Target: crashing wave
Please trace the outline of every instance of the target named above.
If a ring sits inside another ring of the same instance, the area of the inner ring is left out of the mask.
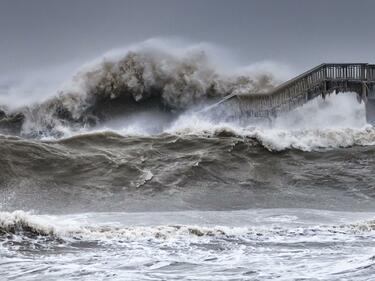
[[[235,109],[224,103],[212,110],[206,110],[213,104],[231,94],[257,93],[269,91],[278,82],[269,70],[260,68],[228,70],[218,66],[217,61],[212,55],[213,51],[205,46],[174,49],[151,41],[151,44],[138,45],[123,53],[103,58],[83,68],[74,76],[70,85],[43,102],[28,105],[15,109],[6,104],[0,105],[0,133],[41,138],[68,138],[77,135],[111,131],[121,135],[147,136],[164,134],[181,135],[204,135],[220,137],[237,137],[251,139],[272,151],[295,149],[306,151],[329,148],[349,147],[355,145],[375,145],[374,130],[366,124],[363,104],[357,104],[355,95],[345,94],[329,97],[325,100],[317,98],[304,106],[277,118],[270,125],[268,120],[252,120],[231,114]]]
[[[355,146],[368,146],[375,145],[375,128],[367,124],[364,114],[363,104],[356,103],[355,99],[355,95],[348,94],[344,95],[333,95],[325,100],[319,99],[313,101],[296,110],[292,111],[277,118],[271,124],[260,120],[253,120],[241,119],[233,121],[226,121],[214,120],[209,117],[198,114],[183,114],[165,131],[170,134],[185,135],[198,135],[224,137],[233,137],[251,139],[258,143],[270,151],[281,151],[289,149],[295,149],[305,151],[340,148]]]
[[[223,73],[216,69],[209,54],[202,49],[190,50],[177,54],[158,47],[148,47],[130,51],[121,56],[105,59],[91,67],[77,73],[73,79],[73,86],[60,92],[54,97],[40,104],[30,105],[12,112],[6,109],[6,103],[0,113],[0,129],[6,132],[31,136],[50,134],[60,135],[63,127],[75,127],[92,126],[112,118],[129,114],[151,108],[171,112],[181,111],[211,100],[217,100],[229,94],[260,92],[267,91],[275,85],[275,81],[272,75],[268,72],[252,74],[247,73],[230,75]]]
[[[372,220],[362,222],[346,224],[310,226],[302,227],[289,227],[271,226],[267,227],[245,226],[241,227],[223,226],[176,225],[138,226],[94,225],[84,225],[72,220],[62,220],[52,216],[41,216],[35,215],[22,211],[15,211],[13,212],[0,212],[0,242],[4,236],[15,235],[20,235],[21,237],[36,238],[45,236],[66,241],[73,240],[101,241],[101,242],[117,240],[130,240],[128,241],[154,239],[159,240],[174,239],[179,237],[212,238],[229,238],[234,237],[248,239],[263,237],[267,240],[275,237],[289,239],[294,236],[299,237],[304,236],[307,240],[310,235],[313,237],[319,232],[325,235],[333,235],[337,233],[358,234],[373,234],[375,231],[375,222]]]

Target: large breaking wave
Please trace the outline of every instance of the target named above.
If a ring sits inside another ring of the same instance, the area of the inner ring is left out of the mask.
[[[159,134],[233,136],[255,139],[269,150],[300,149],[307,151],[323,148],[346,147],[356,145],[375,145],[374,129],[366,124],[364,106],[356,102],[355,94],[344,94],[328,97],[326,101],[319,98],[300,108],[277,118],[270,123],[266,120],[254,120],[237,114],[233,119],[233,108],[224,103],[212,110],[212,105],[231,94],[248,94],[266,92],[291,75],[281,65],[261,64],[243,67],[225,62],[225,56],[212,46],[205,44],[182,47],[160,40],[150,40],[121,51],[109,53],[93,62],[82,67],[67,84],[55,93],[50,93],[44,98],[16,106],[8,99],[1,97],[0,102],[0,131],[4,134],[13,134],[30,138],[66,138],[81,134],[93,134],[97,132],[110,131],[123,135],[140,135],[145,136]]]
[[[3,129],[24,135],[33,136],[53,134],[62,135],[62,127],[81,127],[98,125],[104,121],[120,116],[125,116],[135,112],[152,109],[172,113],[183,111],[197,105],[201,105],[210,100],[217,100],[229,94],[267,91],[276,84],[273,75],[268,72],[257,72],[246,70],[241,72],[220,70],[210,52],[210,48],[206,46],[196,46],[185,48],[171,49],[151,41],[133,47],[121,54],[109,55],[83,68],[74,76],[71,84],[44,102],[26,106],[15,110],[8,109],[7,104],[3,104],[1,114],[2,119],[0,124]]]

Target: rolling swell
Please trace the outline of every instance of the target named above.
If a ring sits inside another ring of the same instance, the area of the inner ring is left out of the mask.
[[[257,139],[238,135],[228,132],[218,131],[216,135],[165,134],[154,136],[123,136],[113,132],[97,132],[54,141],[29,140],[15,137],[0,137],[0,152],[2,156],[0,163],[1,208],[5,210],[34,209],[50,213],[61,212],[104,211],[140,211],[149,210],[160,211],[194,209],[205,210],[232,209],[244,209],[258,207],[305,207],[343,210],[349,206],[353,209],[366,210],[374,207],[375,191],[373,187],[374,159],[374,149],[370,146],[357,146],[346,148],[305,153],[298,150],[286,150],[279,152],[273,152],[263,147]],[[353,185],[353,181],[360,181],[361,185]]]

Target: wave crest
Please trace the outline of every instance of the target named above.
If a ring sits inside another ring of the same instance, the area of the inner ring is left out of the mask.
[[[299,227],[292,227],[270,226],[266,227],[246,226],[241,227],[223,226],[174,225],[140,226],[93,225],[84,225],[73,220],[62,220],[52,216],[41,216],[35,215],[22,211],[16,211],[12,212],[0,212],[0,237],[9,234],[32,238],[36,238],[42,236],[47,236],[51,238],[62,239],[67,241],[72,240],[98,240],[104,242],[107,240],[112,241],[118,239],[134,240],[153,239],[159,240],[172,239],[180,237],[206,237],[227,238],[234,237],[247,239],[263,237],[267,240],[276,237],[281,237],[288,238],[295,236],[297,237],[302,235],[307,237],[311,234],[313,237],[318,232],[327,234],[344,233],[350,234],[371,233],[375,232],[375,221],[373,220],[349,224],[327,225]]]

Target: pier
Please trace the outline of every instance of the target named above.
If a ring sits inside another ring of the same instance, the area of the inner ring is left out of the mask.
[[[328,64],[326,63],[318,66],[280,85],[268,93],[264,93],[240,95],[236,95],[230,98],[227,102],[239,107],[239,112],[250,117],[271,118],[276,117],[282,113],[290,111],[305,104],[309,101],[319,96],[325,97],[327,95],[334,92],[338,93],[353,92],[357,94],[357,101],[365,103],[367,121],[371,124],[375,124],[375,65],[364,63]]]

